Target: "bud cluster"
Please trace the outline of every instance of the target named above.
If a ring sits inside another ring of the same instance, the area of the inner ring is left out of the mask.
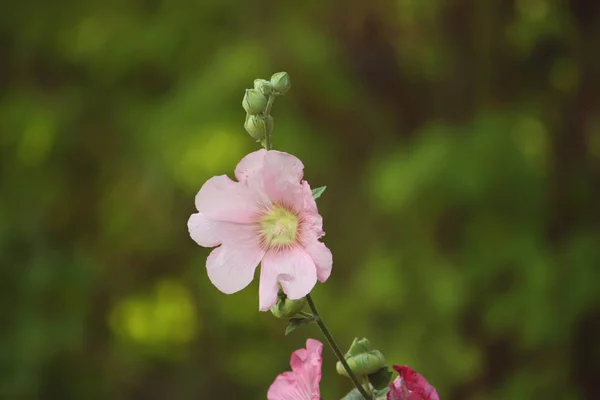
[[[285,94],[289,89],[291,85],[289,75],[285,72],[279,72],[274,74],[269,81],[264,79],[255,79],[253,88],[246,90],[242,103],[243,108],[246,112],[246,117],[244,127],[248,133],[265,147],[274,127],[274,121],[270,114],[272,105],[276,96]]]
[[[386,361],[384,356],[379,350],[373,349],[369,340],[365,338],[361,339],[355,338],[350,348],[344,357],[350,368],[357,376],[363,376],[372,374],[378,371],[386,365]],[[339,360],[336,364],[336,369],[339,375],[348,376],[348,373]]]

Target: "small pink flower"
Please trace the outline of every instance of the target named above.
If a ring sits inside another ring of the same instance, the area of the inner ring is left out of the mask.
[[[323,344],[317,340],[311,339],[306,340],[306,349],[300,349],[292,353],[290,364],[292,368],[292,372],[284,372],[278,376],[268,390],[267,397],[268,400],[320,400],[320,391],[319,384],[321,379],[322,355]]]
[[[190,237],[203,247],[219,246],[210,253],[206,265],[209,279],[221,291],[228,294],[238,292],[250,284],[258,264],[262,261],[259,290],[259,309],[266,312],[276,303],[279,285],[291,300],[301,299],[310,292],[318,280],[324,283],[330,275],[332,267],[332,253],[319,239],[323,236],[322,221],[308,183],[302,180],[304,166],[298,158],[286,153],[261,149],[244,157],[235,169],[236,182],[224,175],[213,177],[204,184],[196,196],[195,203],[199,212],[190,216],[188,223]]]
[[[387,400],[441,400],[435,388],[427,382],[425,378],[407,366],[402,366],[394,365],[393,367],[400,375],[389,385],[390,390],[387,394]]]

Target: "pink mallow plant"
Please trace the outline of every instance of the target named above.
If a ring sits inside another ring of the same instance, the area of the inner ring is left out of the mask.
[[[393,366],[400,375],[390,383],[392,372],[388,370],[385,358],[379,350],[373,349],[368,339],[355,339],[347,353],[343,354],[318,311],[310,293],[318,281],[325,282],[331,276],[333,261],[332,253],[320,240],[324,235],[322,218],[318,210],[316,200],[324,192],[325,187],[314,189],[303,179],[304,165],[298,158],[290,154],[272,149],[273,118],[270,114],[275,99],[289,91],[290,81],[287,73],[280,72],[273,75],[270,80],[256,79],[253,88],[247,89],[241,105],[246,110],[245,130],[265,148],[251,153],[239,162],[234,172],[237,182],[224,175],[212,177],[202,186],[195,198],[197,213],[192,214],[188,221],[189,234],[196,243],[204,247],[215,247],[207,258],[206,265],[208,277],[215,287],[224,293],[231,294],[242,290],[252,282],[257,268],[261,263],[259,289],[259,311],[270,310],[275,317],[288,320],[286,335],[304,325],[315,323],[319,327],[338,360],[336,367],[338,374],[349,378],[355,387],[342,400],[440,400],[437,392],[422,376],[405,366]],[[293,351],[290,363],[292,370],[279,375],[268,389],[267,400],[319,400],[323,344],[315,339],[307,339],[306,348]],[[311,312],[303,311],[307,304]]]
[[[189,217],[188,226],[191,237],[200,245],[206,247],[220,246],[213,250],[209,256],[206,265],[209,279],[222,292],[229,294],[242,290],[252,282],[258,264],[262,261],[259,289],[259,310],[268,311],[277,301],[280,286],[290,300],[301,299],[310,292],[318,280],[323,283],[329,278],[332,268],[332,253],[319,239],[324,235],[321,218],[309,184],[303,180],[303,164],[297,157],[286,153],[261,149],[246,156],[240,161],[235,170],[237,182],[224,175],[213,177],[204,184],[196,196],[195,202],[198,212]]]

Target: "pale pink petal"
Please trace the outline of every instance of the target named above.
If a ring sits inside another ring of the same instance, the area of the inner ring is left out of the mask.
[[[312,259],[302,247],[293,247],[292,248],[278,251],[274,250],[268,251],[263,260],[262,267],[269,271],[276,271],[276,279],[280,284],[285,294],[292,300],[300,299],[308,294],[316,284],[317,278],[316,267]]]
[[[320,374],[322,359],[322,354],[323,344],[315,339],[307,339],[306,348],[300,349],[293,352],[290,360],[290,364],[294,372],[300,372],[304,373],[309,372],[311,377],[310,381],[315,383],[313,378],[317,376],[317,375],[313,376],[311,372],[318,372],[318,379],[320,380]]]
[[[322,358],[322,353],[323,345],[319,341],[312,339],[308,339],[306,343],[306,349],[299,349],[293,353],[290,362],[293,372],[286,372],[278,376],[269,389],[267,396],[268,400],[320,400],[320,390],[319,386],[321,378]]]
[[[313,339],[309,338],[306,342],[306,348],[307,350],[311,355],[313,361],[317,361],[319,365],[319,367],[322,362],[322,355],[323,345],[320,341]]]
[[[262,207],[267,207],[271,206],[271,201],[265,190],[264,184],[263,173],[264,159],[267,152],[265,148],[246,155],[238,164],[235,170],[235,175],[239,182],[250,188],[258,199]]]
[[[325,282],[329,277],[331,273],[333,261],[332,252],[327,248],[325,244],[317,240],[313,240],[305,246],[306,252],[310,255],[314,262],[316,266],[317,270],[317,277],[320,282]]]
[[[265,263],[264,257],[261,266],[259,288],[259,311],[267,311],[273,307],[276,303],[279,289],[279,285],[277,281],[277,266],[271,263]]]
[[[225,241],[235,241],[241,232],[245,232],[249,229],[252,236],[256,235],[255,228],[247,224],[241,224],[230,222],[212,220],[200,213],[196,213],[191,215],[188,221],[188,228],[191,238],[203,247],[213,247],[218,245]]]
[[[318,210],[316,202],[313,197],[311,188],[307,181],[303,181],[301,182],[303,193],[304,207],[304,211],[313,214],[318,214]]]
[[[253,280],[255,269],[266,252],[260,247],[253,227],[249,225],[239,225],[224,238],[221,246],[211,252],[207,260],[207,271],[210,280],[218,289],[227,294],[234,293],[246,287]]]
[[[308,243],[319,238],[323,237],[326,233],[322,230],[322,226],[323,218],[318,214],[314,214],[306,213],[302,215],[301,222],[302,226],[300,239],[302,243]]]
[[[206,247],[213,247],[218,245],[222,242],[219,225],[225,223],[210,220],[207,217],[200,213],[196,213],[191,215],[188,221],[188,228],[191,238],[201,246]]]
[[[292,354],[290,360],[290,366],[292,367],[292,371],[300,373],[304,373],[304,367],[310,356],[310,353],[304,348],[296,350]]]
[[[325,235],[322,229],[322,217],[319,215],[316,202],[313,197],[310,186],[306,181],[302,181],[304,208],[302,215],[302,219],[303,223],[302,227],[303,237],[302,239],[308,242],[312,240],[314,237],[319,238]]]
[[[216,221],[226,221],[240,223],[249,223],[256,222],[259,210],[259,203],[260,199],[255,192],[245,185],[232,180],[225,175],[221,175],[209,179],[202,187],[196,196],[195,202],[198,211],[210,219]]]
[[[314,397],[299,385],[296,374],[292,372],[284,372],[278,376],[270,387],[267,393],[267,400],[319,400],[319,397]]]
[[[261,149],[245,156],[238,164],[235,170],[235,175],[239,182],[245,183],[248,179],[258,175],[262,180],[262,172],[264,163],[264,159],[267,152],[265,149]]]
[[[307,351],[310,355],[309,360],[310,371],[308,375],[308,382],[310,386],[312,393],[320,395],[320,391],[319,386],[322,376],[322,358],[323,344],[317,340],[313,339],[307,339],[306,346]]]
[[[300,183],[303,175],[303,165],[301,161],[293,155],[276,151],[269,151],[265,156],[263,169],[264,185],[266,192],[273,203],[287,206],[301,212],[304,206],[303,189]]]

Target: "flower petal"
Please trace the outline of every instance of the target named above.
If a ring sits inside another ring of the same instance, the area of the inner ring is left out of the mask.
[[[267,400],[311,400],[310,394],[307,394],[299,385],[297,381],[297,376],[292,372],[285,372],[280,374],[271,385],[267,393]]]
[[[225,175],[211,177],[202,187],[196,196],[195,201],[198,211],[210,219],[216,221],[226,221],[240,223],[251,223],[256,221],[259,210],[258,204],[259,198],[255,192],[245,185],[232,180]]]
[[[441,400],[435,388],[422,376],[407,366],[402,366],[394,365],[393,367],[400,375],[389,385],[390,389],[387,395],[387,400]]]
[[[304,390],[306,392],[313,396],[320,394],[319,384],[322,376],[322,354],[323,344],[317,340],[311,339],[307,339],[306,345],[306,349],[299,349],[292,354],[290,362],[293,372],[295,372],[297,376],[297,382]]]
[[[311,339],[306,340],[306,347],[293,352],[290,363],[292,367],[293,372],[286,372],[278,376],[269,389],[267,396],[268,400],[316,400],[320,399],[320,390],[319,386],[322,373],[322,354],[323,344],[317,340]]]
[[[259,176],[262,181],[262,171],[264,163],[264,159],[267,152],[264,148],[247,155],[240,161],[236,167],[235,171],[235,175],[239,182],[244,183],[255,176]]]
[[[246,287],[253,279],[256,268],[266,252],[259,245],[253,226],[247,225],[239,225],[225,238],[222,245],[211,252],[207,260],[207,270],[209,278],[214,285],[221,291],[227,294],[234,293]]]
[[[277,280],[277,265],[265,263],[266,255],[261,266],[259,288],[259,311],[267,311],[270,309],[276,304],[279,287]]]
[[[305,246],[306,252],[310,255],[314,262],[317,269],[317,277],[320,282],[325,282],[329,277],[331,273],[332,269],[333,259],[332,252],[327,248],[325,244],[317,240],[313,240]]]
[[[304,205],[304,211],[313,214],[318,214],[318,210],[317,206],[316,201],[313,196],[311,188],[307,181],[302,180],[301,184],[302,186]]]
[[[290,364],[293,371],[304,371],[302,367],[310,367],[307,369],[315,369],[314,367],[318,366],[319,372],[322,362],[322,354],[323,344],[315,339],[307,339],[306,345],[306,349],[300,349],[292,353]]]
[[[272,274],[275,270],[277,282],[279,282],[285,294],[292,300],[297,300],[307,295],[316,284],[317,278],[316,267],[312,259],[302,247],[293,247],[292,248],[278,251],[274,250],[268,251],[263,260],[262,266]]]
[[[265,190],[264,184],[263,173],[264,159],[267,152],[265,149],[261,149],[245,156],[238,164],[235,170],[235,175],[239,182],[250,188],[255,194],[263,207],[267,207],[271,206],[271,202]]]
[[[265,190],[272,202],[290,207],[300,212],[304,206],[303,189],[300,183],[303,175],[303,164],[298,158],[290,154],[276,151],[270,151],[265,154],[263,173]]]
[[[201,246],[206,247],[213,247],[219,245],[222,241],[220,233],[219,224],[223,224],[223,222],[219,222],[208,219],[206,216],[200,213],[196,213],[191,215],[188,221],[188,230],[192,239]]]

